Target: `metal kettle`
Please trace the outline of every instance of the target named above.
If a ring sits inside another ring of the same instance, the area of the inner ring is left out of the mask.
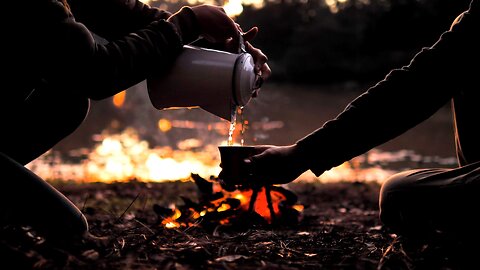
[[[217,50],[188,45],[185,45],[170,70],[163,74],[147,79],[148,94],[153,106],[159,110],[198,107],[221,118],[231,121],[232,113],[236,108],[245,106],[251,99],[253,94],[259,86],[260,77],[255,76],[253,57],[242,48],[238,54]]]

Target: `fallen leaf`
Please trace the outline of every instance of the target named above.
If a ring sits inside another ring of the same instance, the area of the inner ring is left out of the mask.
[[[248,259],[248,257],[243,255],[226,255],[228,256],[223,256],[215,259],[215,261],[220,262],[233,262],[240,259]]]

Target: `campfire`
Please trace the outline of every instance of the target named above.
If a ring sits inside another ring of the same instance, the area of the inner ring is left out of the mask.
[[[215,229],[218,225],[223,225],[241,228],[245,226],[292,225],[297,223],[301,220],[303,209],[303,205],[297,203],[297,197],[292,191],[280,186],[267,186],[256,188],[239,186],[236,190],[230,191],[223,188],[221,183],[218,178],[211,177],[208,181],[197,174],[192,174],[191,177],[196,184],[199,194],[198,202],[195,202],[189,198],[181,197],[184,203],[173,208],[165,207],[155,204],[154,210],[158,217],[158,223],[167,228],[181,228],[195,226],[199,226],[209,229]]]

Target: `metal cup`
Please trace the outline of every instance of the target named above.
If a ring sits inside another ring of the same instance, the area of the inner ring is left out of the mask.
[[[246,167],[244,161],[245,159],[255,155],[255,146],[219,146],[220,158],[221,163],[222,171],[219,177],[224,188],[230,189],[234,189],[236,185],[249,185],[251,181],[250,177],[251,173]]]

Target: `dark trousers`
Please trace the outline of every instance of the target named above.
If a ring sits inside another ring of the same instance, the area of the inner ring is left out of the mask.
[[[78,208],[69,200],[48,183],[27,169],[25,165],[50,149],[56,144],[75,130],[84,121],[89,109],[89,100],[85,98],[75,98],[69,93],[48,89],[39,89],[31,94],[29,98],[19,104],[7,104],[8,110],[4,107],[0,116],[2,124],[2,135],[0,141],[0,163],[2,183],[0,198],[0,221],[2,225],[18,223],[18,224],[31,226],[44,234],[66,239],[70,236],[80,235],[88,230],[88,225],[84,216]]]
[[[478,229],[480,224],[476,216],[480,208],[480,134],[478,127],[478,118],[480,108],[478,104],[480,94],[470,93],[462,94],[452,99],[452,109],[454,117],[454,125],[455,139],[459,168],[436,168],[411,170],[395,174],[385,181],[381,188],[379,201],[381,221],[394,232],[400,234],[409,234],[418,236],[441,233],[452,235],[459,235],[463,234],[467,236]]]

